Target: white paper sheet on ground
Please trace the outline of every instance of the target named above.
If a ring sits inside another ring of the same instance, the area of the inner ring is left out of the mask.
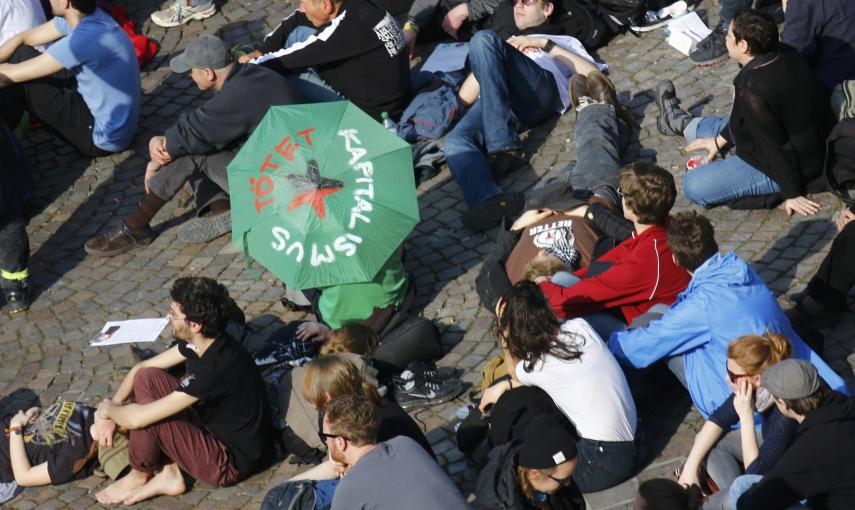
[[[152,342],[158,339],[160,334],[169,322],[166,318],[155,318],[153,319],[139,319],[120,321],[113,321],[107,322],[100,332],[90,342],[90,346],[105,346],[141,342]]]
[[[464,67],[466,58],[468,54],[468,43],[443,43],[437,45],[435,49],[420,70],[430,72],[450,72],[459,70]]]
[[[682,53],[688,56],[690,52],[695,46],[699,42],[709,35],[711,31],[698,16],[696,12],[691,12],[668,23],[668,29],[670,33],[667,40],[670,45]]]

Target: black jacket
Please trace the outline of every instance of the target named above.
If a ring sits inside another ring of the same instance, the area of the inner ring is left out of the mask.
[[[387,11],[372,0],[344,0],[340,12],[331,22],[319,28],[317,33],[304,42],[283,49],[287,36],[298,26],[314,27],[302,12],[296,11],[282,21],[275,31],[265,38],[260,49],[265,54],[255,62],[283,73],[314,67],[326,83],[378,121],[384,111],[397,120],[410,99],[410,74],[408,57],[401,27]]]
[[[228,149],[236,150],[249,136],[271,106],[300,103],[301,98],[288,81],[277,73],[261,67],[236,63],[230,73],[220,91],[202,105],[190,113],[182,115],[176,124],[165,132],[167,152],[174,158],[186,155],[197,155],[208,154]]]
[[[820,407],[809,414],[799,426],[796,441],[781,458],[776,466],[765,475],[763,479],[740,498],[737,506],[738,510],[770,510],[785,509],[803,499],[808,499],[808,506],[815,510],[855,510],[855,401],[838,392],[831,392],[823,401]]]
[[[490,452],[486,466],[480,473],[475,490],[476,500],[473,507],[477,510],[538,510],[524,495],[520,489],[520,482],[517,476],[517,460],[520,447],[519,443],[509,443],[495,448]],[[581,493],[574,483],[547,497],[550,510],[584,510],[586,506]]]
[[[734,79],[735,97],[728,127],[721,134],[735,146],[736,155],[755,168],[761,171],[778,184],[784,200],[805,194],[808,183],[821,176],[824,154],[824,142],[830,128],[830,108],[823,98],[812,71],[803,57],[794,51],[782,48],[782,51],[759,55],[746,64]]]

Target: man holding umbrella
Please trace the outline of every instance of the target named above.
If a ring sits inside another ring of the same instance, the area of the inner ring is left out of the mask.
[[[170,68],[177,73],[188,73],[201,91],[213,90],[216,95],[195,110],[183,116],[162,136],[152,137],[149,146],[151,160],[145,170],[145,194],[138,206],[123,222],[119,230],[95,236],[84,244],[87,253],[98,256],[113,256],[150,243],[155,238],[149,223],[154,216],[180,189],[187,180],[193,178],[199,217],[179,229],[178,237],[187,242],[204,243],[231,231],[226,167],[236,152],[258,124],[270,106],[297,103],[300,98],[290,83],[275,72],[259,66],[245,65],[233,62],[223,41],[212,35],[205,34],[188,44],[186,51],[170,60]]]

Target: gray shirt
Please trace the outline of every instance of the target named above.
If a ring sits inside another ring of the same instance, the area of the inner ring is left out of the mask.
[[[343,477],[335,492],[331,510],[399,510],[403,508],[410,510],[470,510],[459,491],[439,466],[418,443],[407,437],[399,436],[388,441],[382,442],[363,456]]]

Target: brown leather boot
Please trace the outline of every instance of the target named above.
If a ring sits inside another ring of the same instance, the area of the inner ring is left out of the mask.
[[[588,87],[588,81],[585,75],[575,74],[571,78],[569,84],[569,91],[572,105],[574,109],[578,108],[582,97],[590,97],[590,93]]]
[[[615,110],[617,116],[630,128],[634,127],[636,122],[634,116],[628,108],[618,102],[616,90],[615,86],[607,76],[599,71],[593,71],[588,74],[587,81],[591,97],[598,102],[611,105]]]

